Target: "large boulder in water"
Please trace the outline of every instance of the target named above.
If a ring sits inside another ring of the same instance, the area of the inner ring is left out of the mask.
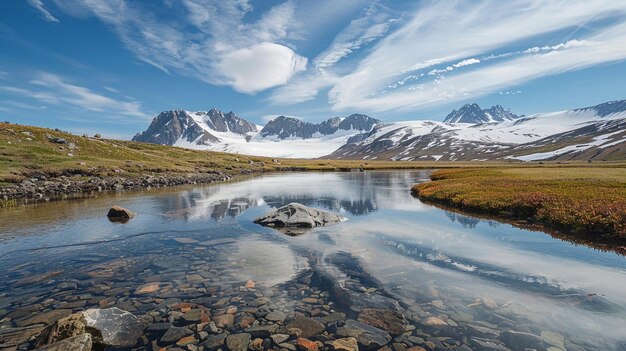
[[[135,213],[129,210],[119,206],[112,206],[108,212],[107,217],[108,217],[110,221],[119,222],[126,222],[135,216]]]
[[[108,346],[119,348],[128,348],[134,346],[142,335],[145,326],[137,317],[129,312],[114,307],[106,309],[89,309],[58,320],[41,332],[35,341],[33,346],[37,348],[56,350],[62,349],[63,345],[75,343],[91,347],[92,343],[100,348]],[[89,340],[85,339],[84,334],[89,334]]]
[[[114,307],[105,309],[88,309],[82,313],[86,321],[86,327],[98,330],[101,334],[102,344],[117,347],[131,347],[135,345],[138,339],[142,336],[145,326],[136,316],[129,312]]]
[[[304,232],[304,229],[308,229],[320,226],[324,226],[342,221],[345,218],[337,214],[312,208],[307,207],[298,203],[291,203],[271,212],[262,217],[256,219],[254,222],[264,226],[280,229],[287,234],[300,234]]]

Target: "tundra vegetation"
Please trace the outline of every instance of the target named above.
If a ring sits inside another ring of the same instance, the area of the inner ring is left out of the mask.
[[[438,170],[431,175],[432,181],[415,185],[411,191],[424,201],[449,206],[472,213],[492,215],[502,218],[517,220],[523,220],[568,233],[580,234],[599,241],[618,240],[622,242],[626,241],[626,169],[619,165],[612,167],[520,168],[470,169]]]

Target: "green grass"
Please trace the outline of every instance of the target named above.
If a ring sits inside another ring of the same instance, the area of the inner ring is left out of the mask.
[[[226,153],[192,150],[175,147],[126,141],[79,136],[46,128],[0,123],[0,186],[16,183],[34,175],[41,174],[51,177],[67,174],[76,174],[102,176],[121,174],[128,177],[159,173],[197,173],[218,171],[231,175],[239,174],[243,172],[265,172],[290,170],[331,171],[343,171],[360,168],[368,170],[381,169],[411,169],[441,167],[457,167],[478,166],[471,163],[368,161],[349,160],[289,159],[279,159],[274,163],[272,158],[230,154]],[[67,144],[57,144],[50,141],[48,136],[62,138],[75,145],[75,149],[70,149]],[[503,163],[481,163],[481,166],[492,167]]]
[[[567,233],[580,234],[602,241],[616,239],[621,241],[626,240],[626,170],[623,166],[608,167],[528,168],[482,169],[441,170],[433,173],[431,182],[415,185],[411,191],[425,201],[449,206],[473,213],[493,215],[501,218],[525,220]]]

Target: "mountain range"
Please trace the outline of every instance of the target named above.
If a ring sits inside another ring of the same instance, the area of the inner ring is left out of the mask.
[[[164,111],[154,118],[147,130],[136,135],[132,140],[191,148],[275,157],[380,160],[443,160],[448,161],[509,160],[528,161],[551,160],[601,160],[626,159],[626,99],[583,108],[524,116],[518,116],[499,104],[483,110],[477,103],[465,105],[447,115],[443,121],[420,120],[386,123],[363,114],[354,114],[344,117],[334,117],[319,123],[307,122],[295,117],[279,116],[262,126],[249,122],[232,112],[225,113],[216,109],[205,112],[194,112],[183,110]]]

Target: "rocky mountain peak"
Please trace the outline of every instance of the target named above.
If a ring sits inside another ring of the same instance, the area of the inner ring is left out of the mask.
[[[444,123],[470,123],[475,124],[495,122],[500,122],[517,118],[519,117],[510,111],[511,110],[506,109],[500,105],[496,105],[484,110],[476,103],[466,104],[458,110],[454,110],[444,118]]]

